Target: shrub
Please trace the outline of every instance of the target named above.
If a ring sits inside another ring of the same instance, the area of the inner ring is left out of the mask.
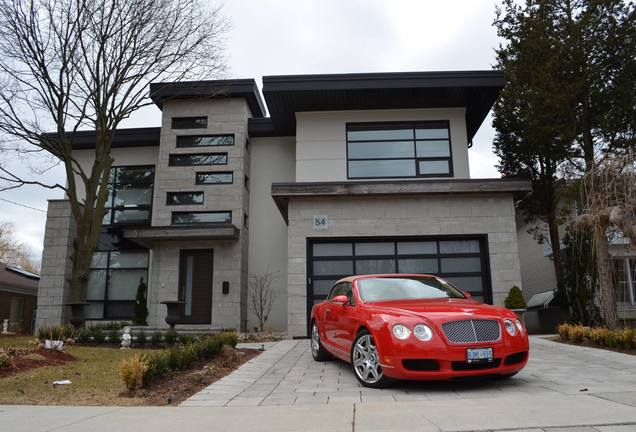
[[[558,328],[559,338],[564,341],[569,341],[577,343],[586,343],[602,347],[629,350],[636,348],[636,330],[628,328],[615,330],[602,327],[585,327],[581,325],[561,324]]]
[[[527,306],[521,290],[518,286],[514,285],[516,286],[512,286],[505,300],[505,307],[509,309],[525,309]]]
[[[128,390],[133,391],[142,384],[143,377],[147,372],[148,368],[148,364],[145,358],[139,355],[135,355],[123,360],[120,365],[120,374]]]
[[[165,341],[168,346],[171,346],[175,344],[178,338],[178,334],[175,330],[171,329],[172,330],[167,331],[164,336]]]
[[[147,305],[147,286],[142,277],[138,286],[136,296],[136,302],[134,308],[134,314],[133,323],[136,325],[147,325],[148,310]]]
[[[85,328],[82,328],[78,334],[76,338],[76,342],[81,343],[86,343],[90,341],[90,333],[89,329]]]
[[[109,331],[109,342],[115,344],[116,344],[120,343],[121,339],[120,330],[114,328]]]
[[[0,370],[9,368],[11,365],[11,360],[9,356],[5,351],[0,349]]]
[[[43,327],[39,328],[37,333],[39,342],[42,342],[46,339],[59,340],[63,340],[69,337],[72,337],[74,333],[74,328],[70,325],[60,325]]]
[[[195,339],[193,336],[189,335],[181,335],[179,339],[182,344],[186,345],[192,343]]]
[[[140,330],[136,335],[137,339],[136,338],[136,343],[140,345],[144,345],[146,343],[147,339],[147,335],[145,331],[144,330]]]
[[[569,331],[570,325],[566,323],[564,323],[559,325],[557,329],[559,336],[562,341],[568,341],[569,339]]]
[[[152,335],[150,341],[152,346],[155,347],[159,346],[161,343],[163,338],[161,332],[155,331]]]
[[[105,335],[103,330],[101,326],[91,326],[89,332],[90,335],[95,343],[103,343],[105,339]]]

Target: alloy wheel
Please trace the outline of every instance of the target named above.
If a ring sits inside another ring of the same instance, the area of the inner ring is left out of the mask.
[[[382,379],[383,373],[380,365],[378,353],[375,344],[371,335],[365,334],[356,341],[353,352],[353,362],[355,373],[364,383],[373,384]]]

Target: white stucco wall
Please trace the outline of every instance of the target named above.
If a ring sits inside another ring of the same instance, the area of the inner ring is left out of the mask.
[[[256,275],[268,273],[276,273],[273,285],[275,296],[274,304],[265,327],[273,331],[286,331],[287,324],[287,227],[279,210],[271,197],[271,183],[276,182],[293,182],[295,177],[295,137],[277,137],[275,138],[252,138],[250,145],[250,195],[249,212],[250,216],[249,233],[249,275]],[[255,327],[257,322],[254,312],[248,304],[249,329]]]
[[[452,151],[454,178],[470,178],[469,173],[465,108],[377,110],[302,112],[296,113],[297,125],[296,168],[296,181],[300,182],[323,181],[347,181],[346,138],[346,124],[354,122],[426,121],[435,121],[446,120],[450,121],[450,134]]]

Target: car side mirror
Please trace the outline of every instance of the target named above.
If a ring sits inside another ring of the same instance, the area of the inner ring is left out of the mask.
[[[345,295],[336,295],[332,300],[333,303],[345,305],[349,303],[349,300],[347,296]]]
[[[467,299],[471,299],[472,298],[472,294],[470,292],[466,291],[462,291],[462,292]]]

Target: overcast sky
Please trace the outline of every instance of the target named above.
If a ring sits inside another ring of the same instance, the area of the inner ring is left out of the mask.
[[[265,75],[376,72],[491,69],[494,62],[494,48],[500,43],[492,24],[495,14],[494,0],[288,0],[225,0],[224,12],[233,25],[227,36],[228,74],[230,78],[255,78],[261,87],[261,77]],[[46,213],[5,202],[9,200],[46,211],[47,199],[64,197],[62,192],[32,187],[0,193],[0,221],[10,221],[15,225],[17,237],[36,255],[41,254]],[[473,147],[469,151],[471,177],[500,177],[495,167],[496,160],[491,150],[494,133],[489,116],[475,137]],[[125,122],[124,127],[160,126],[160,113],[157,108],[151,107],[140,111]],[[31,165],[40,165],[38,160],[11,160],[5,156],[0,161],[4,166],[17,167],[20,172],[28,172]],[[64,172],[58,166],[39,177],[43,181],[64,183]]]

